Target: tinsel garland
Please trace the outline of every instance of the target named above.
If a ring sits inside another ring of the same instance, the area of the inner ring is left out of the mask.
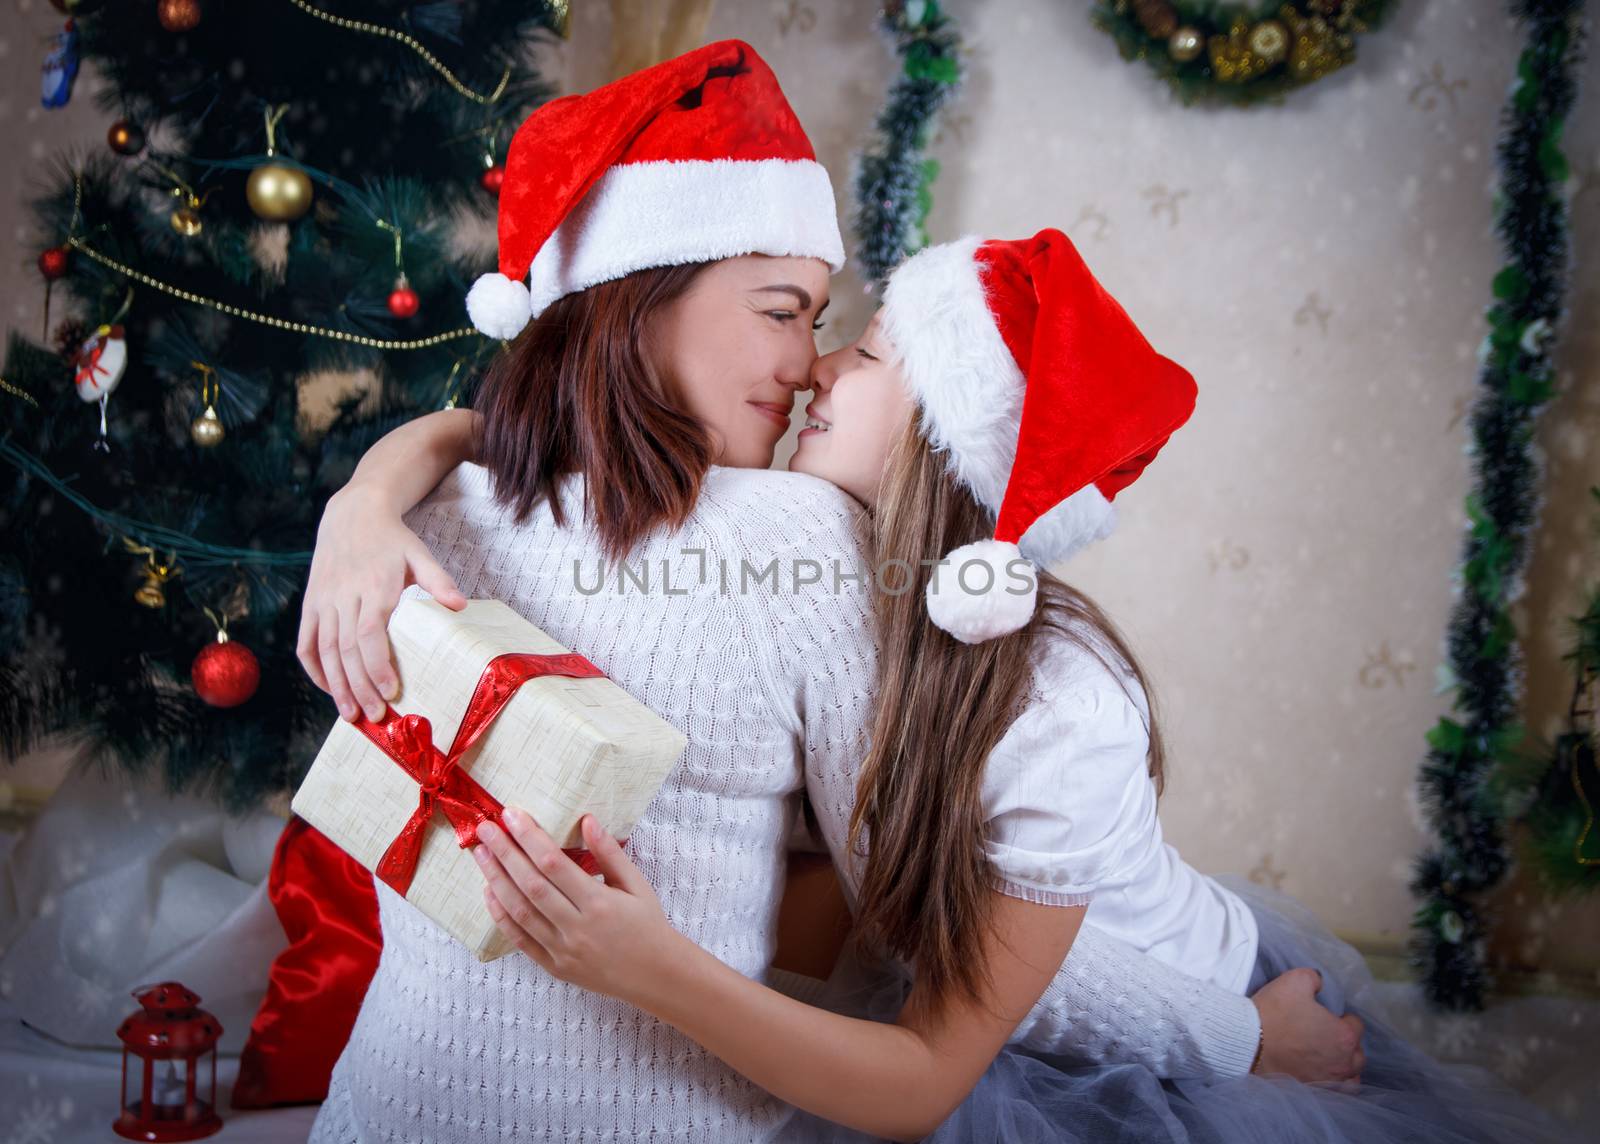
[[[1600,836],[1596,812],[1600,805],[1600,772],[1597,768],[1596,717],[1600,703],[1600,583],[1591,587],[1585,613],[1570,618],[1573,640],[1563,659],[1573,665],[1573,686],[1564,726],[1553,742],[1516,765],[1505,768],[1502,777],[1508,806],[1522,830],[1523,854],[1543,889],[1554,895],[1592,894],[1600,890]],[[1600,485],[1588,489],[1596,507],[1600,509]]]
[[[853,219],[862,274],[871,289],[880,288],[892,270],[906,257],[928,243],[924,225],[931,203],[931,186],[938,173],[938,162],[924,156],[936,113],[952,99],[961,81],[960,40],[956,27],[933,0],[895,0],[885,6],[880,26],[892,39],[903,68],[890,87],[886,103],[875,124],[879,145],[862,156],[856,178],[856,207]]]
[[[1531,532],[1542,508],[1542,462],[1533,441],[1538,414],[1554,393],[1553,342],[1563,311],[1568,259],[1568,165],[1561,149],[1561,132],[1576,95],[1583,0],[1512,0],[1510,11],[1526,28],[1526,41],[1502,116],[1494,219],[1507,259],[1493,281],[1487,335],[1480,349],[1480,391],[1470,418],[1475,487],[1465,501],[1469,523],[1447,637],[1448,663],[1440,668],[1440,690],[1454,690],[1453,708],[1462,718],[1442,717],[1427,735],[1429,750],[1419,776],[1425,815],[1437,840],[1417,860],[1410,888],[1420,901],[1413,923],[1412,960],[1429,1001],[1453,1011],[1482,1008],[1490,980],[1485,951],[1487,924],[1476,900],[1501,880],[1510,864],[1504,834],[1505,806],[1495,777],[1501,766],[1514,764],[1525,729],[1518,722],[1523,663],[1509,608],[1521,594]]]
[[[1114,37],[1124,60],[1141,59],[1189,105],[1201,101],[1243,106],[1280,101],[1286,93],[1306,86],[1355,61],[1357,37],[1378,27],[1394,8],[1398,0],[1286,0],[1264,4],[1201,2],[1194,0],[1101,0],[1090,14],[1094,25]]]

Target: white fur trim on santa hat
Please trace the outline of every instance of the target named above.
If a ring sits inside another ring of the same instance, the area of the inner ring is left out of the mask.
[[[1111,535],[1117,524],[1117,513],[1114,505],[1091,483],[1071,495],[1038,518],[1024,533],[1018,543],[1023,554],[1041,568],[1048,568],[1069,558],[1091,543]]]
[[[998,515],[1016,454],[1025,385],[1021,371],[1002,338],[990,311],[974,254],[983,239],[969,236],[922,250],[893,271],[885,290],[881,324],[923,412],[927,435],[936,449],[949,452],[952,470],[985,506]]]
[[[1037,596],[1037,571],[1021,554],[1016,544],[992,540],[982,540],[956,548],[935,568],[924,597],[932,623],[963,642],[974,644],[1019,630],[1026,625],[1033,614]]]
[[[751,253],[821,258],[836,272],[846,262],[832,186],[825,168],[812,160],[713,160],[643,162],[614,166],[605,173],[537,253],[530,270],[531,313],[535,316],[561,297],[645,268],[717,260]]]
[[[466,297],[466,307],[473,325],[485,335],[504,340],[514,338],[531,318],[529,291],[521,281],[514,281],[496,271],[481,275],[474,283]]]

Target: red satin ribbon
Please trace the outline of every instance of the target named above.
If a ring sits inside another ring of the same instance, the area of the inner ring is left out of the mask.
[[[478,825],[491,820],[504,829],[502,804],[458,765],[462,756],[477,741],[524,681],[550,675],[578,678],[604,678],[602,671],[576,652],[556,655],[508,653],[492,658],[481,674],[449,752],[443,753],[434,745],[430,720],[418,714],[399,715],[390,707],[376,724],[363,715],[355,725],[419,784],[419,804],[379,861],[374,874],[404,897],[413,879],[425,831],[436,809],[442,810],[454,828],[459,846],[464,849],[476,843]],[[591,854],[581,847],[564,850],[590,874],[598,872]]]

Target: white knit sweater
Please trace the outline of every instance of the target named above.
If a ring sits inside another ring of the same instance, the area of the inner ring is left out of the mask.
[[[519,526],[493,498],[487,469],[466,463],[405,517],[469,597],[497,597],[591,662],[688,736],[686,752],[627,840],[627,852],[653,886],[673,926],[744,975],[761,978],[774,955],[787,845],[809,756],[859,757],[873,664],[864,585],[827,576],[794,592],[796,560],[855,571],[859,541],[857,506],[834,486],[804,475],[714,467],[685,528],[650,536],[599,584],[600,542],[582,522],[581,478],[569,478],[562,492],[568,528],[557,528],[544,504]],[[679,1032],[630,1005],[556,981],[520,952],[484,964],[381,882],[382,956],[310,1137],[311,1141],[428,1144],[511,1140],[608,1141],[618,1140],[755,1141],[769,1139],[792,1111]]]
[[[405,517],[469,597],[497,597],[578,652],[688,736],[686,753],[628,839],[628,853],[654,887],[673,926],[748,977],[769,976],[785,862],[806,774],[846,776],[863,757],[874,661],[868,585],[847,576],[860,566],[861,518],[855,503],[831,485],[802,475],[714,467],[684,529],[651,535],[619,567],[607,565],[601,588],[599,541],[582,522],[580,478],[570,478],[561,494],[569,526],[557,529],[545,505],[519,525],[493,498],[487,469],[464,463]],[[483,964],[381,882],[382,957],[309,1139],[315,1144],[444,1143],[514,1139],[760,1141],[772,1139],[791,1111],[680,1033],[631,1006],[557,982],[520,953]],[[1229,1075],[1247,1068],[1257,1033],[1254,1006],[1085,928],[1029,1025],[1060,1050],[1095,1059],[1140,1059],[1165,1075]],[[823,822],[837,821],[838,800],[821,799]]]

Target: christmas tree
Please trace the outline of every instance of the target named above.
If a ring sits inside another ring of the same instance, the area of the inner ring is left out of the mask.
[[[301,594],[322,509],[374,439],[411,417],[470,400],[473,386],[502,344],[472,330],[462,304],[470,282],[494,265],[492,249],[469,256],[452,249],[458,222],[477,220],[492,230],[501,160],[517,125],[549,94],[534,66],[534,45],[563,29],[566,4],[528,0],[309,0],[110,2],[53,0],[70,15],[45,72],[45,105],[65,101],[80,58],[110,81],[96,101],[108,124],[107,150],[57,156],[34,204],[39,266],[49,298],[45,331],[10,332],[0,387],[0,748],[13,757],[60,735],[80,741],[91,764],[162,771],[170,789],[203,789],[236,810],[297,784],[338,712],[296,660]],[[336,396],[322,417],[307,411],[304,395],[333,381]]]

